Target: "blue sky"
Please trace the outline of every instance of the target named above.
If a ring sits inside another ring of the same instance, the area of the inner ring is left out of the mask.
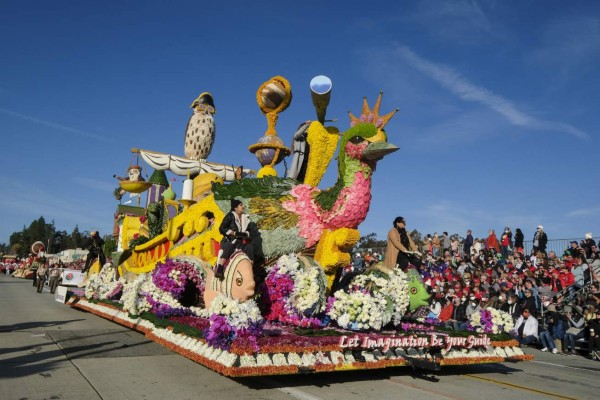
[[[216,107],[217,138],[209,161],[259,168],[256,159],[246,149],[265,133],[266,121],[256,105],[255,94],[260,84],[276,74],[288,78],[295,96],[288,110],[280,115],[277,132],[288,145],[299,122],[315,118],[308,85],[313,75],[326,74],[334,84],[328,115],[342,131],[349,127],[348,110],[359,113],[363,95],[373,102],[381,89],[384,93],[382,112],[401,108],[386,128],[390,140],[402,149],[380,161],[373,181],[374,195],[369,216],[359,228],[363,234],[374,232],[384,239],[395,215],[405,216],[409,227],[425,233],[445,231],[463,234],[468,227],[480,238],[490,229],[521,228],[529,240],[537,224],[543,224],[550,238],[582,237],[588,230],[600,235],[600,201],[598,152],[600,117],[600,3],[593,1],[458,1],[370,2],[346,1],[342,3],[315,1],[291,2],[112,2],[3,2],[0,6],[0,123],[1,151],[0,242],[8,242],[9,235],[41,216],[69,232],[75,227],[109,233],[117,202],[111,194],[118,182],[111,175],[125,175],[133,147],[183,155],[184,131],[191,112],[189,105],[203,90],[213,93]],[[321,185],[324,189],[336,179],[333,165]],[[181,177],[174,188],[181,193]]]

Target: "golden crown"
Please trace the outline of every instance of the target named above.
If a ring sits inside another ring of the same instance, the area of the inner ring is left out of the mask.
[[[366,97],[363,98],[363,104],[361,114],[359,118],[355,117],[350,111],[349,114],[351,121],[351,127],[357,124],[368,123],[375,125],[378,129],[382,129],[389,121],[399,109],[398,108],[387,114],[382,116],[379,115],[379,111],[381,103],[383,92],[380,93],[373,109],[370,109]]]

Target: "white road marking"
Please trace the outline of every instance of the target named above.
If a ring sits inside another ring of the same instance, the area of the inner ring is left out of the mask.
[[[299,400],[323,400],[320,398],[312,395],[308,393],[298,389],[290,387],[278,387],[279,383],[275,380],[271,378],[263,377],[259,379],[271,387],[290,396]]]
[[[321,398],[312,395],[308,393],[295,388],[288,387],[284,387],[282,388],[278,388],[276,389],[291,396],[299,400],[321,400]]]
[[[530,361],[533,363],[537,363],[555,366],[565,368],[580,370],[588,372],[599,373],[599,372],[592,369],[576,367],[569,366],[558,364],[546,362],[538,361]]]

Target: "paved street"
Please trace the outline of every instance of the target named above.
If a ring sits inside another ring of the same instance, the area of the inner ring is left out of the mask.
[[[597,399],[600,378],[600,363],[580,357],[545,354],[535,349],[527,350],[537,357],[535,362],[453,368],[445,367],[440,374],[434,375],[405,368],[371,371],[360,371],[325,374],[232,379],[221,376],[146,339],[143,335],[87,313],[56,302],[46,288],[43,294],[37,294],[31,282],[2,275],[0,281],[0,396],[2,400],[39,399],[292,399],[308,400],[327,399],[361,400],[368,399],[466,399],[483,397],[508,399]]]

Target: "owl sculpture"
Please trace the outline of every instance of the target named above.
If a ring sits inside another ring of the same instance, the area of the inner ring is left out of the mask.
[[[198,96],[193,102],[190,107],[194,110],[193,114],[189,120],[186,128],[184,153],[187,158],[205,161],[212,150],[215,136],[215,125],[213,116],[216,111],[211,93],[205,92]]]

